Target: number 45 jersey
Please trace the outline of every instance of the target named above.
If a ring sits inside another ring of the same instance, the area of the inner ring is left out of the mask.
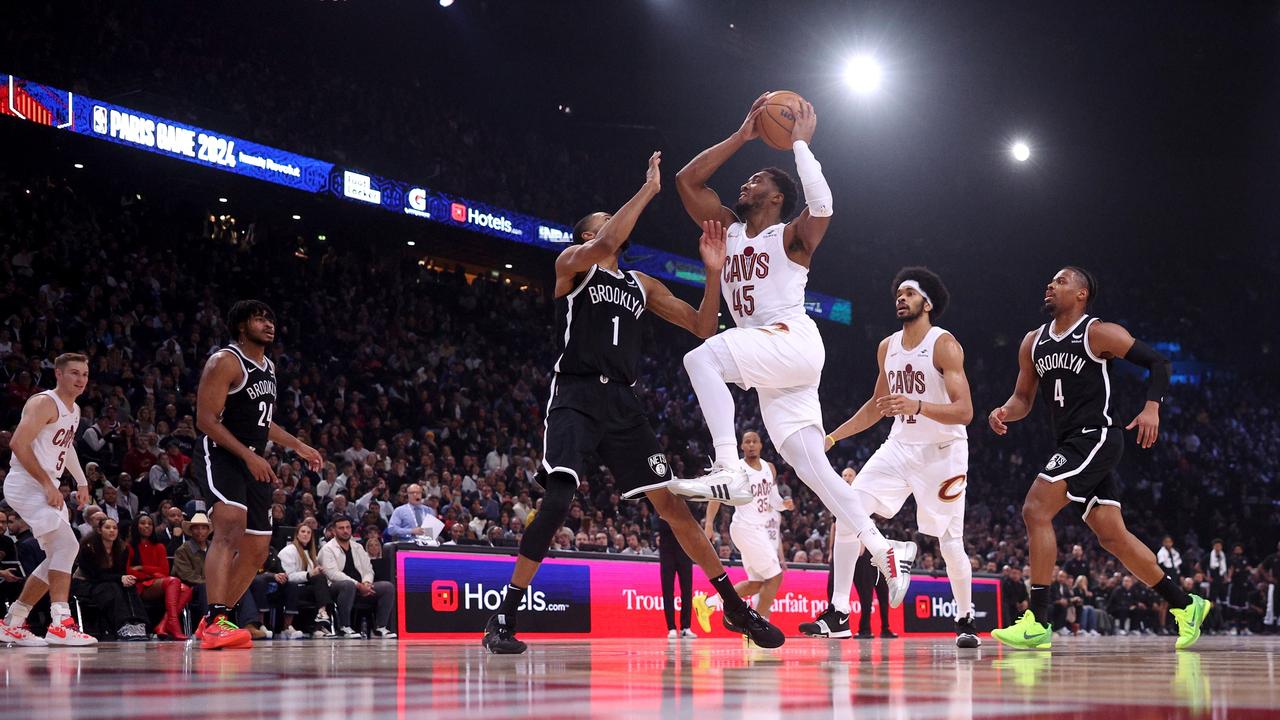
[[[591,267],[572,292],[555,300],[557,339],[562,349],[553,369],[557,374],[595,376],[629,386],[634,384],[638,376],[642,346],[642,316],[646,308],[646,297],[634,271],[614,272],[596,265]]]
[[[795,263],[787,256],[784,237],[786,225],[781,223],[768,227],[755,237],[748,237],[745,223],[735,222],[726,231],[726,262],[722,272],[722,293],[731,310],[737,327],[750,328],[792,322],[805,317],[804,300],[808,269]]]

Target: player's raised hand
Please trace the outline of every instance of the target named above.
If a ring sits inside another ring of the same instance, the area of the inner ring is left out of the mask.
[[[769,93],[762,94],[754,101],[737,134],[743,141],[749,141],[759,137],[759,132],[756,125],[757,118],[764,106]]]
[[[720,273],[726,261],[726,231],[722,223],[718,220],[702,221],[703,233],[699,240],[699,246],[700,254],[709,275]]]
[[[796,119],[792,129],[792,142],[798,141],[803,141],[807,144],[812,142],[812,138],[816,129],[817,120],[816,113],[812,104],[806,101],[796,114]]]
[[[988,418],[991,429],[998,435],[1004,436],[1008,430],[1007,426],[1004,421],[1007,416],[1007,410],[1002,406],[991,411]]]
[[[645,187],[650,188],[655,194],[661,190],[661,178],[660,171],[661,151],[655,151],[650,157],[648,162],[648,166],[645,177]]]
[[[1145,449],[1152,447],[1158,438],[1159,424],[1159,403],[1148,402],[1143,411],[1126,426],[1126,430],[1138,429],[1137,444]]]

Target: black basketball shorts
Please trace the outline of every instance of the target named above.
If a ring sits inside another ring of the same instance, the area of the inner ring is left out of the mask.
[[[614,475],[615,485],[624,498],[637,499],[648,491],[665,486],[672,478],[669,464],[659,445],[656,435],[643,413],[643,407],[629,385],[601,378],[558,375],[553,383],[550,407],[545,423],[543,470],[549,473],[559,471],[571,474],[579,484],[586,478],[592,461],[597,459]]]
[[[195,483],[207,505],[211,508],[218,502],[242,509],[246,512],[246,533],[256,535],[272,535],[271,505],[274,487],[271,483],[260,482],[251,475],[244,461],[227,451],[214,445],[206,436],[196,446],[192,463],[193,476]]]
[[[1068,499],[1083,506],[1082,517],[1086,519],[1093,508],[1099,504],[1120,506],[1114,475],[1123,453],[1123,433],[1119,427],[1095,427],[1076,430],[1062,440],[1038,477],[1050,482],[1066,481]]]

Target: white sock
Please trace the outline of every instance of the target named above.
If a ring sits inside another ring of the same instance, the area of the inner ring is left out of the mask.
[[[52,625],[60,625],[64,619],[71,617],[69,606],[68,602],[53,602],[50,606],[52,618]]]
[[[939,539],[940,553],[945,561],[947,574],[953,591],[953,596],[957,603],[957,617],[962,618],[972,612],[972,566],[964,548],[963,540],[958,537],[947,535]]]
[[[832,606],[840,612],[847,614],[851,611],[850,595],[853,587],[854,569],[863,547],[854,532],[842,533],[840,528],[845,527],[837,522],[832,558],[833,570],[833,591]]]
[[[824,452],[824,436],[816,426],[809,425],[793,433],[783,441],[778,449],[786,462],[791,465],[800,479],[815,493],[841,524],[854,528],[858,539],[875,556],[887,551],[890,545],[880,533],[863,505],[858,493],[833,470]]]
[[[7,626],[14,627],[20,626],[25,623],[32,609],[32,607],[24,603],[19,600],[15,600],[11,605],[4,621]]]
[[[736,369],[731,373],[724,360],[712,347],[713,338],[684,356],[684,364],[712,438],[717,464],[725,465],[735,463],[739,460],[734,424],[735,414],[734,401],[726,383],[730,377],[736,375]]]

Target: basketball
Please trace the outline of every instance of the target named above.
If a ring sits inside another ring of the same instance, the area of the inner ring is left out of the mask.
[[[806,101],[795,92],[783,90],[769,93],[762,111],[757,117],[756,126],[763,141],[773,149],[788,150],[792,145],[792,132],[796,118],[796,114]]]

